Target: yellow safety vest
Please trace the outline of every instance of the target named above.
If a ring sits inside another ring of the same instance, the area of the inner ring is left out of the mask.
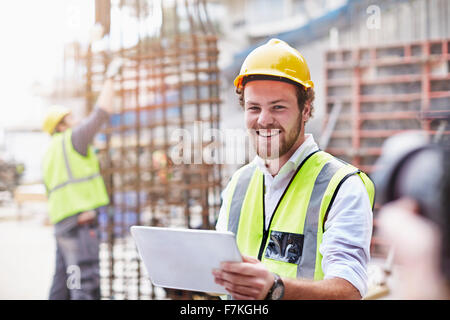
[[[52,140],[43,160],[43,176],[48,195],[49,211],[50,220],[54,224],[68,217],[84,211],[95,209],[108,204],[109,200],[104,182],[100,174],[99,162],[91,145],[89,146],[86,157],[80,154],[74,149],[71,140],[72,130],[69,129],[62,133],[57,133],[52,136]]]
[[[318,151],[308,156],[298,168],[292,179],[283,194],[273,214],[268,229],[265,225],[264,190],[264,174],[253,164],[246,165],[237,171],[233,176],[230,182],[230,190],[227,199],[227,230],[235,233],[239,249],[242,254],[258,258],[270,271],[278,274],[283,277],[298,278],[305,278],[319,280],[324,276],[321,265],[322,258],[319,249],[322,239],[326,217],[338,190],[340,186],[349,176],[358,175],[364,183],[372,205],[374,200],[374,185],[367,175],[355,167],[342,161],[323,151]]]

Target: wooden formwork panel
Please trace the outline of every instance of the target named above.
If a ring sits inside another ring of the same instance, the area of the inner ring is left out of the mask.
[[[338,102],[342,106],[327,146],[328,151],[359,167],[370,174],[373,170],[374,162],[381,152],[381,146],[385,139],[396,133],[409,130],[425,130],[435,135],[439,126],[439,112],[450,110],[450,39],[377,47],[331,50],[325,53],[326,95],[326,106],[325,127],[333,108]],[[444,139],[448,139],[450,128],[443,128]]]
[[[442,121],[442,114],[450,112],[450,39],[428,41],[376,47],[330,50],[325,53],[326,109],[324,129],[332,123],[332,131],[326,147],[327,151],[358,167],[369,174],[375,169],[374,164],[380,155],[382,145],[388,137],[404,131],[425,130],[433,136],[437,134],[446,142],[450,139],[450,124]],[[380,239],[375,234],[372,240],[372,252],[376,254],[381,253]],[[340,111],[336,119],[330,116],[337,105]],[[376,218],[373,223],[375,232],[377,224]]]

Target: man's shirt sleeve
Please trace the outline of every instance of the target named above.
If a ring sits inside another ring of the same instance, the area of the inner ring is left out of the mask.
[[[72,143],[76,151],[83,156],[87,155],[88,146],[93,143],[94,136],[98,133],[102,126],[109,118],[109,113],[100,108],[96,107],[90,115],[86,118],[77,126],[73,129],[72,138]]]
[[[370,259],[370,245],[372,234],[373,219],[372,208],[368,194],[362,181],[358,176],[351,176],[342,184],[331,207],[325,226],[322,243],[319,249],[323,257],[322,262],[322,268],[326,279],[338,277],[348,281],[359,290],[362,297],[366,296],[368,279],[367,272],[367,265]]]

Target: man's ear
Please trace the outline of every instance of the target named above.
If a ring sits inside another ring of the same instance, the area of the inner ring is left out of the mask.
[[[304,105],[304,107],[302,111],[302,118],[304,122],[307,122],[309,120],[311,113],[311,103],[310,101],[306,101]]]

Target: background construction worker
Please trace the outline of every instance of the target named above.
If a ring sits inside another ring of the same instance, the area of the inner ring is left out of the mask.
[[[223,285],[234,299],[360,299],[367,292],[367,277],[366,266],[370,257],[369,249],[372,231],[372,209],[374,190],[373,184],[366,175],[356,168],[319,149],[311,134],[305,134],[305,124],[311,116],[313,108],[314,90],[307,64],[299,52],[281,40],[273,39],[251,52],[243,63],[240,73],[234,82],[240,102],[244,109],[246,126],[257,155],[251,163],[239,169],[233,176],[223,193],[223,202],[215,229],[232,231],[236,234],[237,244],[243,256],[243,262],[225,262],[213,273],[216,283]]]
[[[50,290],[49,299],[100,299],[99,262],[99,240],[97,226],[97,214],[96,209],[109,203],[107,192],[99,170],[99,163],[91,144],[96,134],[105,122],[109,119],[109,115],[112,111],[114,90],[112,78],[118,71],[121,65],[121,61],[114,61],[108,69],[107,77],[97,101],[96,107],[90,115],[79,124],[75,124],[70,110],[60,106],[51,107],[43,123],[43,130],[51,135],[52,139],[43,161],[43,176],[48,196],[50,221],[54,224],[54,230],[56,241],[56,266],[52,285]]]

